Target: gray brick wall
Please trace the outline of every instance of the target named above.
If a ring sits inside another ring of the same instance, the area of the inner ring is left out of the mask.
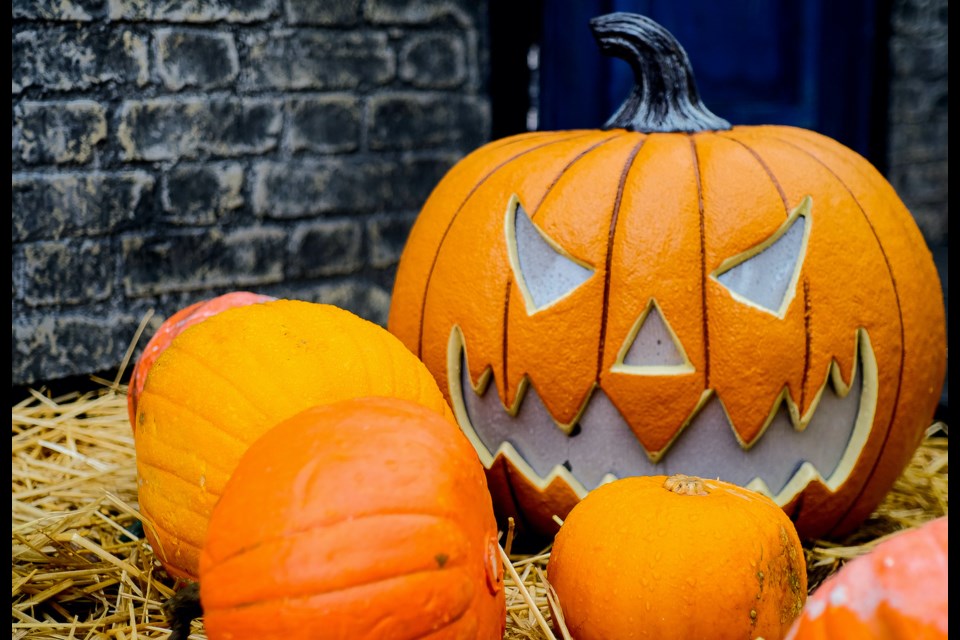
[[[891,69],[889,110],[888,163],[887,177],[914,216],[933,254],[940,275],[944,302],[948,310],[948,163],[947,0],[894,0],[891,19],[891,34],[889,48]],[[946,420],[949,382],[948,376],[942,390],[940,419]]]
[[[453,163],[488,138],[490,111],[485,88],[486,2],[442,0],[12,0],[12,237],[13,383],[19,385],[116,368],[146,310],[156,309],[150,331],[167,315],[193,301],[240,288],[337,304],[384,324],[396,264],[412,221],[430,190]],[[893,0],[891,18],[888,177],[915,216],[939,264],[947,295],[947,0]]]
[[[156,310],[148,331],[155,330],[163,318],[194,301],[236,289],[334,303],[384,325],[395,269],[411,223],[433,186],[460,157],[489,139],[490,108],[484,85],[486,52],[486,3],[460,0],[12,0],[12,301],[13,385],[19,386],[116,369],[147,310]]]
[[[890,46],[891,77],[889,110],[888,177],[916,219],[929,243],[936,246],[947,242],[947,174],[948,124],[947,47],[947,0],[894,0],[893,5]]]

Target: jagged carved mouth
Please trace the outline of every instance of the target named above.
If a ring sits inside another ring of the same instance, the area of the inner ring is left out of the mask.
[[[570,436],[562,430],[544,406],[532,384],[526,387],[515,416],[506,411],[487,372],[475,389],[469,377],[466,346],[458,326],[452,329],[448,344],[448,381],[456,418],[488,469],[501,454],[541,490],[560,477],[580,497],[599,485],[621,477],[681,473],[725,480],[763,493],[784,506],[816,479],[833,491],[846,481],[869,435],[877,402],[877,372],[875,356],[865,329],[857,331],[857,355],[850,385],[845,385],[835,362],[810,411],[809,421],[800,429],[798,417],[787,408],[788,396],[780,395],[771,409],[773,417],[764,431],[748,448],[741,445],[718,396],[710,391],[667,450],[653,461],[600,386],[596,387]]]

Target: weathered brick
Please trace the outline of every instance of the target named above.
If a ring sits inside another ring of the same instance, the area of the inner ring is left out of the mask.
[[[233,35],[226,32],[212,32],[178,29],[158,29],[155,34],[159,76],[168,89],[178,91],[185,87],[194,87],[208,89],[226,86],[235,80],[239,72],[239,61]]]
[[[100,235],[119,232],[131,226],[134,221],[144,222],[141,209],[154,187],[154,178],[143,170],[114,173],[74,173],[14,174],[12,180],[12,240],[18,242],[86,235]]]
[[[13,260],[18,296],[25,304],[34,307],[48,305],[78,304],[104,300],[112,294],[115,272],[114,261],[111,255],[109,239],[88,239],[73,238],[57,241],[41,241],[14,246]]]
[[[149,78],[147,41],[145,37],[128,29],[97,24],[86,26],[63,26],[15,31],[12,44],[13,54],[12,91],[17,94],[30,87],[56,91],[88,89],[108,82],[146,84]]]
[[[489,119],[489,105],[477,97],[446,94],[426,94],[410,92],[377,94],[370,99],[369,147],[373,150],[395,150],[444,147],[470,150],[479,146],[488,139]]]
[[[356,213],[385,210],[419,210],[429,193],[459,156],[453,154],[391,161],[383,160],[355,160],[341,162],[310,160],[283,162],[262,161],[255,164],[251,180],[253,205],[256,213],[273,218],[296,218],[332,213]]]
[[[403,45],[399,53],[399,77],[404,81],[421,88],[453,88],[463,83],[466,78],[466,48],[462,38],[451,33],[437,33],[411,36]]]
[[[54,315],[46,311],[15,313],[12,324],[12,381],[14,385],[23,385],[113,369],[119,366],[141,319],[131,314],[120,311],[106,304],[88,306]]]
[[[223,212],[239,208],[243,203],[242,189],[243,183],[243,167],[238,163],[203,163],[201,164],[180,164],[170,171],[163,180],[162,199],[165,213],[164,220],[179,224],[207,225],[215,223]]]
[[[340,274],[348,274],[358,271],[363,265],[363,257],[361,253],[363,230],[359,220],[324,220],[300,225],[291,234],[291,254],[295,259],[291,260],[287,276],[296,278],[326,276]]]
[[[905,164],[890,168],[889,175],[890,182],[899,193],[909,194],[903,197],[904,201],[917,204],[924,203],[946,202],[948,194],[947,166],[946,162],[930,162]]]
[[[285,0],[285,9],[287,21],[292,24],[297,24],[327,26],[351,26],[357,23],[359,15],[360,0],[327,0],[320,2],[313,0]]]
[[[260,21],[270,18],[277,12],[278,0],[109,0],[109,17],[113,20],[154,21],[196,23],[223,21],[230,23],[248,23]]]
[[[452,20],[461,26],[471,26],[479,23],[482,12],[486,10],[486,3],[473,0],[370,0],[366,3],[364,13],[366,18],[373,23],[424,24],[444,19]]]
[[[937,35],[944,37],[948,26],[948,8],[946,0],[902,0],[891,3],[891,22],[895,33],[905,34],[918,38],[929,38]]]
[[[86,163],[91,160],[95,146],[106,138],[107,130],[105,108],[94,100],[79,99],[66,102],[23,102],[15,108],[17,134],[15,135],[21,159],[28,164]]]
[[[294,151],[307,150],[328,154],[355,151],[359,146],[361,123],[361,111],[359,99],[349,94],[290,99],[287,104],[288,122],[288,147]]]
[[[172,291],[187,291],[220,286],[240,287],[282,281],[286,252],[287,233],[281,229],[266,227],[249,227],[224,232],[218,229],[173,231],[160,236],[133,235],[122,238],[121,249],[121,270],[125,295],[133,297],[149,296]]]
[[[932,118],[927,122],[916,123],[900,122],[890,130],[887,152],[888,166],[892,169],[896,167],[914,163],[921,163],[936,160],[942,161],[946,167],[947,157],[948,122],[944,114],[940,116]]]
[[[897,36],[892,38],[890,44],[893,77],[934,79],[946,77],[947,73],[948,50],[946,38],[924,40],[920,41],[916,39]]]
[[[105,15],[107,0],[13,0],[13,17],[36,20],[88,22]]]
[[[374,217],[367,221],[367,236],[369,240],[369,256],[368,261],[373,267],[380,268],[392,267],[398,263],[416,216],[415,214],[399,214],[386,216],[382,215]]]
[[[378,86],[394,78],[396,63],[384,33],[325,31],[283,30],[270,33],[247,34],[244,39],[247,50],[247,65],[241,76],[244,87],[250,89],[270,87],[281,89],[360,89]]]
[[[947,112],[948,96],[948,88],[946,83],[931,83],[919,78],[904,78],[892,86],[890,90],[890,120],[899,124],[903,123],[916,124],[928,123],[939,115]]]
[[[194,158],[204,152],[217,156],[230,157],[248,154],[259,154],[276,147],[282,123],[282,115],[279,103],[271,99],[259,98],[240,99],[232,98],[164,98],[124,102],[120,109],[118,136],[125,160],[171,160],[181,158]]]

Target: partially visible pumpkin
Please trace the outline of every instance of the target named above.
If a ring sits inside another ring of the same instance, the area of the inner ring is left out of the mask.
[[[807,582],[804,552],[794,526],[783,510],[767,497],[726,482],[678,475],[631,477],[614,481],[591,492],[571,510],[557,534],[548,565],[547,577],[555,591],[567,629],[575,640],[657,640],[782,638],[800,611],[806,598]]]
[[[214,510],[200,562],[200,589],[205,629],[210,639],[374,639],[401,640],[413,638],[499,640],[504,634],[506,611],[496,523],[482,465],[462,432],[435,412],[406,400],[373,397],[347,400],[306,410],[276,426],[252,444],[240,461]]]
[[[137,361],[131,374],[127,395],[128,415],[132,429],[136,429],[136,413],[138,400],[148,373],[154,361],[169,345],[174,338],[187,328],[209,317],[229,308],[273,300],[274,297],[242,291],[235,291],[206,300],[201,300],[182,309],[166,319],[148,342]]]
[[[948,516],[941,516],[918,527],[900,532],[881,542],[871,551],[850,561],[821,584],[808,599],[804,609],[787,636],[788,640],[845,640],[849,638],[885,640],[932,640],[946,639],[948,630]]]
[[[197,561],[211,511],[233,469],[248,446],[273,425],[312,406],[364,395],[391,396],[419,402],[455,422],[450,409],[426,367],[385,329],[350,312],[331,305],[289,300],[280,300],[227,309],[176,336],[153,364],[138,401],[135,436],[140,509],[145,519],[145,532],[164,567],[175,577],[196,579]]]

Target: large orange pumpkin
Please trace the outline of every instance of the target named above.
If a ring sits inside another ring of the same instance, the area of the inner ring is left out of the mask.
[[[793,525],[782,509],[765,496],[722,481],[677,475],[623,478],[600,487],[573,508],[557,534],[546,571],[556,594],[566,627],[575,640],[683,640],[701,638],[714,640],[756,638],[780,640],[800,613],[808,592],[804,550]]]
[[[175,577],[196,579],[197,562],[211,511],[242,454],[253,441],[273,425],[312,406],[364,395],[383,395],[419,402],[456,422],[434,379],[421,362],[398,340],[381,327],[336,306],[289,300],[280,300],[227,309],[180,333],[151,365],[137,408],[135,439],[140,509],[145,519],[145,533],[166,570]]]
[[[167,347],[174,338],[187,328],[228,308],[273,300],[273,297],[244,291],[235,291],[206,300],[199,301],[180,310],[165,320],[148,342],[137,361],[131,374],[127,398],[129,420],[135,431],[137,403],[148,373],[154,361]]]
[[[200,589],[205,629],[210,639],[379,639],[400,640],[413,638],[499,640],[504,634],[506,611],[496,524],[482,466],[464,434],[437,413],[409,401],[389,398],[358,398],[309,409],[281,423],[254,442],[241,459],[212,514],[200,564]]]
[[[948,631],[948,516],[942,516],[917,527],[900,532],[882,541],[871,551],[850,561],[821,584],[808,599],[804,609],[787,636],[788,640],[844,640],[851,638],[881,640],[947,640]]]
[[[520,527],[549,534],[557,529],[550,516],[563,516],[590,490],[614,477],[681,472],[726,480],[768,494],[793,517],[802,538],[841,535],[853,529],[879,504],[919,443],[936,407],[945,373],[945,317],[937,271],[920,231],[892,187],[865,159],[832,139],[804,129],[784,126],[731,126],[705,109],[697,94],[684,51],[662,27],[640,15],[612,14],[591,21],[603,51],[628,58],[639,78],[633,94],[603,130],[531,132],[492,142],[465,157],[437,184],[411,230],[396,276],[388,326],[433,372],[484,463],[499,515],[516,515]]]

